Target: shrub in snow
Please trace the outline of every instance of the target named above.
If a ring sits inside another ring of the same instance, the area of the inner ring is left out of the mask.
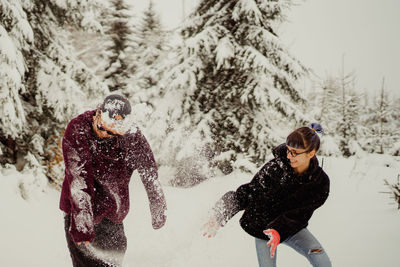
[[[62,184],[64,177],[65,166],[64,165],[62,149],[62,137],[65,131],[61,131],[59,136],[52,136],[47,142],[49,143],[45,146],[47,147],[44,158],[45,158],[46,174],[50,179],[51,184],[55,186],[56,188],[61,189]]]
[[[389,193],[393,195],[392,196],[397,204],[398,204],[398,208],[400,211],[400,174],[398,174],[397,178],[397,182],[391,183],[386,180],[386,179],[384,180],[385,184],[389,187],[390,191]]]
[[[19,187],[21,195],[25,200],[38,196],[38,194],[42,193],[47,191],[48,185],[48,180],[45,174],[45,166],[44,168],[30,152],[25,158],[27,162],[24,167],[22,173],[27,175],[22,176],[25,178],[19,181]]]
[[[170,184],[174,186],[183,187],[191,187],[198,184],[207,179],[212,177],[214,175],[211,175],[207,160],[200,156],[193,156],[191,157],[187,157],[180,160],[176,163],[174,178],[170,180]]]
[[[321,142],[320,149],[318,153],[325,156],[340,156],[341,154],[337,141],[333,136],[329,135],[324,135],[320,138]]]
[[[394,156],[400,156],[400,141],[399,141],[395,143],[394,143],[392,147],[389,151],[390,154]]]
[[[364,156],[368,153],[364,151],[360,145],[356,140],[350,140],[347,146],[349,150],[349,152],[353,155],[354,155],[359,158]]]

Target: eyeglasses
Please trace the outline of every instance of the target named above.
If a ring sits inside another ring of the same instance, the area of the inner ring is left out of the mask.
[[[97,124],[97,129],[101,131],[105,131],[108,135],[114,136],[118,136],[119,134],[114,133],[104,128],[100,125]]]
[[[305,151],[300,153],[295,152],[297,151],[291,150],[287,148],[287,154],[289,154],[293,157],[297,157],[299,155],[306,153],[310,152],[309,151]]]

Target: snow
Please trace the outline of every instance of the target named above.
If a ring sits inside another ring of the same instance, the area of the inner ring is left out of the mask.
[[[127,115],[123,120],[116,120],[112,118],[110,118],[109,113],[109,111],[104,111],[106,112],[101,112],[101,118],[104,123],[110,127],[111,127],[119,132],[126,133],[128,132],[133,134],[137,132],[138,127],[135,121],[135,117],[131,114]],[[107,109],[112,110],[111,106],[109,104],[107,108]],[[115,106],[115,110],[119,107]]]
[[[229,68],[229,64],[228,62],[230,59],[234,57],[235,51],[233,44],[230,41],[228,37],[223,37],[223,38],[219,40],[216,50],[216,59],[217,65],[216,69],[221,69],[219,68],[224,67]]]
[[[133,176],[130,186],[131,194],[131,210],[124,222],[128,243],[128,247],[123,266],[153,267],[213,266],[257,266],[254,238],[246,234],[240,227],[238,222],[241,213],[232,218],[224,227],[220,228],[214,238],[203,237],[200,229],[207,222],[213,206],[224,193],[235,188],[251,179],[252,175],[238,171],[227,176],[216,177],[208,180],[192,188],[184,189],[163,185],[168,207],[167,224],[159,230],[153,230],[146,192],[136,172]],[[369,155],[362,158],[348,158],[324,157],[324,168],[331,180],[331,194],[326,203],[314,213],[308,229],[317,237],[329,254],[334,266],[348,267],[359,266],[397,266],[400,217],[400,212],[389,195],[380,193],[387,190],[382,179],[395,180],[400,170],[400,158],[383,155]],[[0,232],[1,239],[0,248],[1,253],[0,266],[71,266],[63,228],[63,214],[58,208],[60,192],[49,188],[30,187],[32,198],[25,200],[21,197],[19,184],[22,180],[33,179],[30,173],[19,173],[13,168],[2,168],[0,172],[0,194],[2,198],[0,209],[2,216]],[[278,267],[293,266],[300,267],[309,265],[306,259],[284,245],[278,245]],[[163,182],[166,174],[160,169],[160,177]]]
[[[260,10],[257,3],[254,2],[256,1],[250,0],[239,0],[235,6],[232,15],[233,20],[238,21],[239,21],[241,16],[246,16],[253,17],[253,18],[257,24],[261,24],[263,20],[263,15]]]

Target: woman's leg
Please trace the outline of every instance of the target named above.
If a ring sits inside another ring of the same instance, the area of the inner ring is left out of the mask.
[[[277,250],[276,249],[275,255],[273,259],[270,256],[270,247],[266,246],[268,241],[256,238],[255,239],[257,256],[259,264],[260,267],[276,267]]]
[[[310,233],[306,227],[294,235],[290,237],[282,243],[291,247],[304,256],[305,256],[314,267],[331,267],[332,265],[330,260],[326,252],[322,246],[316,238]]]

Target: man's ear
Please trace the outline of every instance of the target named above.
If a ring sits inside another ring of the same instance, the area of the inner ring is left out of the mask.
[[[308,153],[308,155],[310,159],[314,157],[316,153],[315,149],[314,149]]]

